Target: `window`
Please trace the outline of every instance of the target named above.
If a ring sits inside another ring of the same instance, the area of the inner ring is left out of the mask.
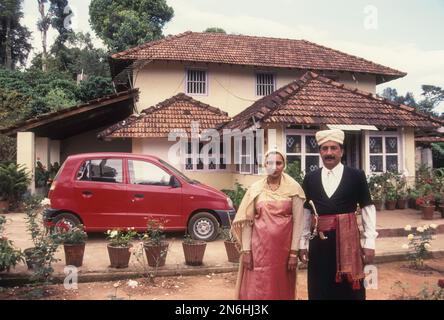
[[[189,69],[191,70],[187,70],[186,83],[186,92],[189,94],[193,94],[206,95],[207,93],[207,72],[204,70],[195,70]]]
[[[287,130],[286,139],[286,151],[287,165],[294,162],[299,162],[299,168],[307,173],[315,170],[320,167],[320,158],[319,154],[318,147],[314,134],[310,132],[300,132],[289,130]]]
[[[399,157],[398,146],[398,136],[369,136],[369,154],[370,172],[384,172],[389,171],[398,172],[399,170],[398,161]]]
[[[82,181],[92,181],[112,183],[123,183],[122,159],[99,159],[97,160],[89,160],[84,162],[78,171],[76,179]]]
[[[145,185],[166,186],[170,184],[171,175],[166,172],[161,168],[156,165],[149,162],[133,160],[129,160],[128,163],[130,183],[133,184]]]
[[[203,150],[202,150],[205,145],[202,141],[199,145],[198,154],[196,154],[197,163],[193,163],[193,156],[192,143],[188,142],[187,154],[185,160],[185,170],[213,171],[220,170],[225,170],[227,167],[226,162],[227,164],[227,159],[224,158],[224,144],[222,141],[220,144],[220,148],[219,153],[220,151],[219,160],[215,153],[216,151],[212,149],[209,150],[208,155],[208,160],[205,162],[203,157],[201,157]]]
[[[275,91],[275,78],[273,74],[267,73],[257,73],[256,76],[256,95],[259,96],[266,96],[270,94]]]

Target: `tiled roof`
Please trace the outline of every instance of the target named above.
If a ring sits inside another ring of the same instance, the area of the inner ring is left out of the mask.
[[[364,91],[347,87],[343,84],[331,80],[308,71],[303,77],[279,89],[270,95],[259,100],[239,114],[235,116],[231,122],[224,126],[224,128],[237,128],[243,130],[253,125],[253,116],[255,122],[309,125],[330,124],[355,125],[372,125],[380,127],[411,127],[434,128],[441,126],[443,121],[417,112],[414,108],[398,104]]]
[[[184,129],[189,134],[191,130],[191,121],[199,121],[199,130],[213,128],[231,120],[227,113],[209,105],[198,101],[182,93],[180,93],[168,99],[142,111],[139,115],[133,115],[103,131],[97,136],[100,138],[119,138],[130,137],[135,138],[158,137],[168,137],[169,133],[176,129]]]
[[[167,37],[163,39],[146,43],[136,47],[111,55],[115,59],[140,60],[140,59],[200,62],[284,68],[295,68],[305,70],[323,70],[361,72],[380,75],[377,82],[379,83],[405,76],[406,73],[374,63],[370,61],[304,40],[285,39],[239,35],[230,35],[218,33],[200,33],[188,31],[184,33]]]
[[[438,136],[424,136],[422,137],[416,137],[415,140],[416,142],[429,143],[433,143],[444,142],[444,137]]]

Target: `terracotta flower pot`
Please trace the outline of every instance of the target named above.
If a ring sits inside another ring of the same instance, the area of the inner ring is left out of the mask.
[[[381,211],[382,210],[382,206],[383,204],[382,200],[373,200],[373,203],[377,211]]]
[[[169,244],[168,242],[164,241],[162,241],[160,245],[155,245],[148,243],[144,243],[144,248],[148,263],[149,266],[154,267],[161,267],[165,265],[166,258],[168,250]]]
[[[115,268],[127,268],[129,263],[130,258],[131,256],[130,249],[133,245],[130,245],[126,247],[114,247],[108,244],[107,247],[110,260],[110,267]]]
[[[409,198],[408,203],[409,208],[416,209],[417,209],[416,200],[415,198]]]
[[[205,241],[197,241],[194,243],[183,243],[182,242],[185,259],[185,263],[188,265],[195,266],[202,265],[203,261],[203,257],[205,252],[206,246],[207,245]]]
[[[397,201],[395,200],[386,200],[385,204],[386,208],[386,210],[395,210],[396,208]]]
[[[85,243],[80,243],[82,244],[64,244],[65,260],[66,265],[72,265],[78,267],[82,266],[83,262],[84,253],[85,247]]]
[[[237,248],[236,243],[236,242],[225,240],[224,243],[228,259],[229,262],[235,263],[239,263],[240,254]]]
[[[397,208],[400,209],[405,209],[407,206],[407,199],[398,199],[397,202]]]
[[[423,219],[428,220],[432,220],[434,216],[434,212],[435,206],[433,205],[431,206],[423,206],[422,205],[421,210],[423,217]]]

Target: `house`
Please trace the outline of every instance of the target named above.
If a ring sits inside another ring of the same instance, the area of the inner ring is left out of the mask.
[[[205,149],[206,142],[187,143],[180,156],[184,161],[175,163],[176,167],[191,177],[218,188],[232,188],[235,181],[247,186],[258,179],[262,173],[260,156],[253,156],[248,151],[255,150],[256,155],[275,146],[286,152],[287,161],[297,161],[304,171],[314,170],[321,165],[314,137],[316,130],[327,128],[340,128],[346,132],[345,153],[344,161],[349,165],[365,170],[367,174],[393,169],[402,172],[412,180],[415,174],[415,130],[432,131],[443,125],[441,121],[419,113],[407,106],[396,104],[375,95],[377,85],[405,76],[406,73],[351,55],[304,40],[282,39],[213,33],[187,32],[150,42],[113,55],[111,64],[117,87],[126,89],[120,93],[128,105],[124,110],[134,110],[132,114],[117,113],[118,107],[113,105],[114,97],[102,97],[109,104],[88,110],[80,106],[75,114],[64,114],[65,122],[72,117],[81,121],[83,125],[78,131],[59,136],[54,135],[60,123],[58,114],[45,115],[45,121],[18,125],[0,132],[18,136],[18,161],[31,167],[40,153],[58,153],[50,146],[60,144],[64,153],[61,160],[70,153],[81,151],[88,135],[87,146],[110,150],[155,154],[169,161],[171,148],[178,143],[168,138],[170,133],[182,130],[186,137],[193,134],[192,120],[199,124],[198,137],[204,129],[234,130],[229,139],[218,141],[222,150],[231,154],[222,159],[210,152],[209,159],[192,158],[191,154]],[[114,124],[96,123],[105,108]],[[51,136],[45,128],[50,122],[54,131]],[[51,163],[53,156],[45,156],[46,161]],[[246,136],[254,138],[250,143]],[[93,116],[88,117],[87,112],[92,112]]]

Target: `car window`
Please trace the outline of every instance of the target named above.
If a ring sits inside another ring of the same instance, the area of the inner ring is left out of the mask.
[[[168,186],[170,182],[171,175],[156,165],[149,162],[134,160],[129,160],[128,163],[130,182],[132,184],[151,185],[164,186]]]
[[[77,174],[77,180],[86,181],[94,181],[112,183],[123,183],[122,159],[98,159],[96,160],[89,160],[84,162],[81,166]]]

